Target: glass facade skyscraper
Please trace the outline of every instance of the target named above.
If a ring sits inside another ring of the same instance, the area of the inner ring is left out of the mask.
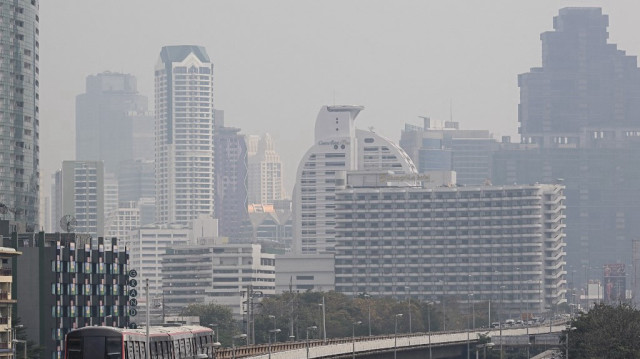
[[[14,219],[25,224],[30,230],[38,227],[39,168],[39,14],[39,0],[0,0],[0,154],[0,203],[8,208],[7,219]]]

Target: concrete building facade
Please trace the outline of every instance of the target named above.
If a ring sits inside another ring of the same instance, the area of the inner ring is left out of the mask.
[[[564,187],[560,185],[493,186],[473,187],[440,187],[424,188],[418,185],[392,183],[393,176],[381,179],[381,173],[348,173],[347,185],[336,192],[336,290],[352,296],[364,292],[377,296],[390,296],[402,298],[409,294],[422,300],[441,300],[445,297],[465,298],[473,293],[473,301],[502,300],[505,309],[514,312],[528,310],[541,313],[565,301],[566,284],[565,251],[565,204]]]
[[[105,184],[104,167],[102,161],[63,161],[61,174],[62,186],[55,186],[62,189],[62,194],[54,197],[62,199],[62,205],[58,207],[62,209],[62,216],[71,215],[76,219],[77,223],[74,230],[77,233],[82,233],[89,234],[96,238],[104,236],[105,224]],[[66,229],[59,229],[63,231]]]
[[[0,58],[0,75],[2,79],[0,86],[0,95],[4,99],[0,106],[0,202],[12,212],[12,220],[23,221],[31,231],[38,229],[39,193],[40,187],[39,160],[39,28],[39,0],[1,0],[0,4],[2,8],[0,15],[0,36],[3,48]]]
[[[5,239],[5,243],[21,251],[22,255],[13,260],[14,279],[20,300],[17,306],[17,315],[26,329],[28,337],[44,348],[41,356],[45,358],[64,359],[64,341],[66,333],[73,329],[95,325],[104,326],[125,327],[130,324],[130,310],[136,306],[129,302],[130,286],[128,271],[128,250],[124,247],[119,247],[115,238],[106,242],[101,237],[92,245],[89,237],[70,233],[41,233],[31,233],[15,234],[11,240]],[[105,244],[110,246],[111,250],[105,249]]]

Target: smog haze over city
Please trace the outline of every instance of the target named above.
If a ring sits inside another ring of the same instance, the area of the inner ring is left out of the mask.
[[[139,93],[148,96],[153,109],[153,70],[162,46],[188,44],[205,46],[214,65],[214,105],[224,111],[226,125],[241,128],[244,134],[271,133],[283,160],[287,193],[292,189],[299,160],[313,140],[313,126],[318,109],[324,104],[353,104],[366,106],[355,125],[362,129],[373,127],[376,132],[396,142],[405,123],[421,124],[420,115],[443,120],[452,116],[464,129],[488,129],[497,136],[508,135],[517,140],[518,75],[541,64],[541,45],[539,34],[553,29],[552,19],[563,6],[601,6],[610,19],[610,41],[631,55],[640,53],[636,15],[640,8],[640,3],[634,0],[598,1],[399,1],[217,1],[201,0],[179,1],[69,1],[44,1],[40,4],[41,22],[41,169],[44,192],[48,192],[49,176],[59,167],[62,160],[74,158],[74,124],[75,96],[84,92],[86,76],[106,71],[129,73],[137,77]]]

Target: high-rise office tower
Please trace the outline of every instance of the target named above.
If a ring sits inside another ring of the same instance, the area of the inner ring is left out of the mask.
[[[0,202],[12,212],[12,218],[27,225],[32,230],[38,228],[39,192],[39,36],[39,0],[0,0],[0,14],[2,49],[0,56],[0,96],[2,100],[0,108]]]
[[[525,143],[553,144],[571,144],[579,141],[579,133],[586,129],[591,128],[639,126],[640,102],[636,100],[640,94],[640,69],[638,69],[636,56],[628,56],[614,44],[608,43],[608,16],[602,14],[601,8],[564,8],[559,11],[559,16],[554,17],[553,26],[555,30],[542,33],[540,37],[542,41],[542,68],[534,68],[518,77],[520,92],[519,119],[522,139]]]
[[[272,138],[268,133],[260,138],[255,149],[255,153],[249,156],[248,162],[249,170],[248,181],[249,189],[248,193],[249,203],[264,204],[273,204],[273,202],[284,199],[282,164],[279,154],[275,150],[274,143]]]
[[[107,171],[118,174],[121,161],[128,161],[134,158],[134,147],[139,149],[138,138],[145,137],[145,133],[134,133],[141,130],[146,133],[146,137],[150,139],[153,134],[153,123],[149,117],[145,115],[148,108],[146,96],[140,95],[137,90],[137,81],[133,75],[120,73],[104,72],[99,74],[88,76],[86,80],[86,92],[77,96],[76,101],[76,160],[103,160]],[[140,126],[139,122],[146,122],[152,126]],[[151,142],[146,144],[148,148],[152,146]]]
[[[497,148],[497,143],[488,130],[463,130],[459,128],[459,123],[451,121],[437,121],[423,116],[424,123],[423,127],[416,126],[407,124],[402,132],[399,144],[412,159],[421,173],[429,171],[457,171],[457,183],[464,185],[481,185],[491,178],[491,155]]]
[[[156,218],[161,223],[176,223],[187,224],[201,214],[214,215],[214,120],[213,97],[213,65],[204,48],[199,46],[184,45],[163,47],[155,71],[155,100],[156,134],[155,138],[156,174]]]
[[[571,288],[580,287],[592,279],[601,279],[602,265],[612,263],[632,263],[632,242],[640,231],[640,159],[637,154],[640,147],[640,74],[635,56],[629,56],[607,41],[608,17],[598,8],[564,8],[554,20],[554,30],[542,34],[542,66],[519,76],[520,96],[519,113],[521,144],[503,143],[500,151],[493,154],[493,184],[534,183],[554,183],[560,180],[566,186],[567,208],[567,259]]]
[[[336,172],[352,170],[387,170],[393,173],[410,175],[418,172],[407,154],[398,146],[389,140],[371,131],[358,130],[355,126],[355,118],[365,107],[347,105],[345,106],[323,106],[318,114],[315,125],[315,143],[304,155],[298,167],[293,199],[294,227],[293,253],[310,254],[330,253],[334,251],[335,241],[335,206]]]
[[[216,211],[215,216],[219,221],[219,232],[221,236],[237,239],[248,239],[250,232],[248,223],[247,200],[247,150],[244,135],[239,134],[240,128],[224,127],[224,111],[215,110],[215,117],[216,126],[214,139],[215,147],[215,207]]]

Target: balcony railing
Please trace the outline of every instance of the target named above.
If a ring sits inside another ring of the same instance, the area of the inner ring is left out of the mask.
[[[0,276],[11,276],[12,274],[12,269],[8,268],[0,268]]]
[[[10,347],[9,343],[5,342],[0,342],[0,349],[9,349]]]
[[[0,292],[0,300],[6,300],[10,299],[9,297],[9,293],[5,292]]]
[[[0,325],[5,325],[9,323],[9,318],[7,317],[0,317]]]

